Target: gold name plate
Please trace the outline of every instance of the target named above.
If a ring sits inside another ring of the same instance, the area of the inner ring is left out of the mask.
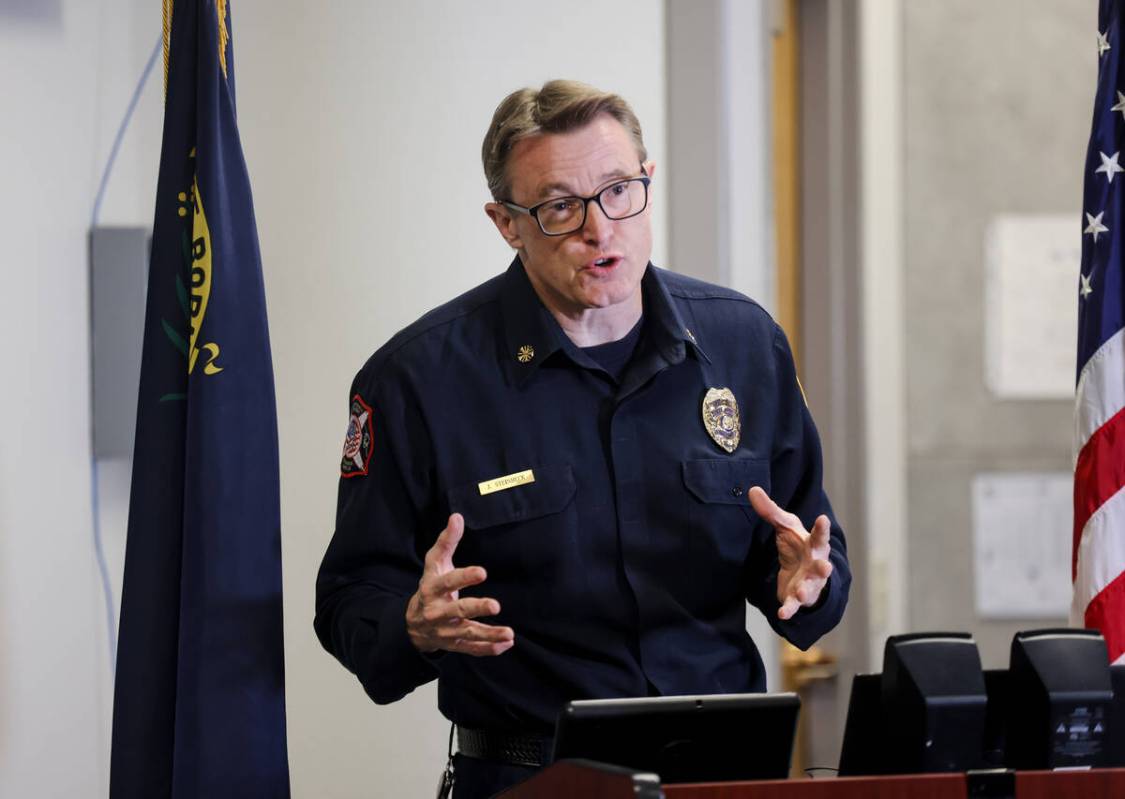
[[[478,484],[479,489],[481,496],[518,486],[535,482],[533,470],[527,470],[520,472],[507,475],[483,482]]]

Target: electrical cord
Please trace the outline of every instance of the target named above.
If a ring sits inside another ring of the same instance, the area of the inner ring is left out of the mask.
[[[96,227],[109,178],[111,174],[126,131],[139,100],[144,86],[154,66],[163,46],[163,35],[157,37],[156,43],[136,86],[128,106],[119,126],[102,174],[92,211],[90,228]]]

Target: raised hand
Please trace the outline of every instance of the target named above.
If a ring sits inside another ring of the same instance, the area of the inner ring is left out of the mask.
[[[778,611],[778,618],[788,620],[803,606],[815,606],[833,568],[829,560],[830,546],[830,522],[827,516],[819,515],[810,534],[797,516],[780,508],[759,486],[750,488],[748,497],[754,510],[774,528],[779,562],[777,585],[777,597],[781,605]]]
[[[484,582],[487,576],[485,570],[478,566],[455,568],[451,560],[464,531],[463,516],[454,513],[430,550],[426,553],[423,572],[418,589],[409,601],[406,612],[407,631],[414,646],[422,652],[429,653],[441,650],[479,656],[499,655],[514,645],[514,631],[509,627],[484,624],[473,619],[500,613],[500,603],[493,598],[475,597],[458,598],[461,589]]]

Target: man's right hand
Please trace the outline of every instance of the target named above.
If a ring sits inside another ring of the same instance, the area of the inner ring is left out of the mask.
[[[464,520],[460,514],[454,513],[432,547],[425,556],[424,567],[418,590],[409,601],[406,612],[407,631],[414,646],[424,654],[442,650],[478,656],[500,655],[514,645],[514,632],[511,628],[486,624],[473,620],[481,617],[500,613],[500,604],[496,599],[481,597],[459,598],[459,590],[482,583],[487,577],[485,570],[478,566],[455,568],[452,561],[453,554],[464,532]]]

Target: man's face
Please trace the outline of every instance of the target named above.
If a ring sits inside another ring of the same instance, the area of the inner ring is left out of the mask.
[[[508,243],[519,252],[530,280],[539,297],[553,313],[576,319],[589,309],[615,309],[626,315],[640,311],[640,282],[651,253],[652,243],[650,216],[651,204],[640,215],[616,221],[607,218],[595,201],[589,203],[583,228],[563,236],[546,236],[532,217],[492,202],[485,208]],[[592,195],[615,181],[642,174],[637,151],[626,129],[609,115],[602,115],[578,130],[560,134],[544,134],[523,139],[514,146],[508,162],[511,201],[527,208],[555,197]],[[653,164],[644,164],[651,177]]]

